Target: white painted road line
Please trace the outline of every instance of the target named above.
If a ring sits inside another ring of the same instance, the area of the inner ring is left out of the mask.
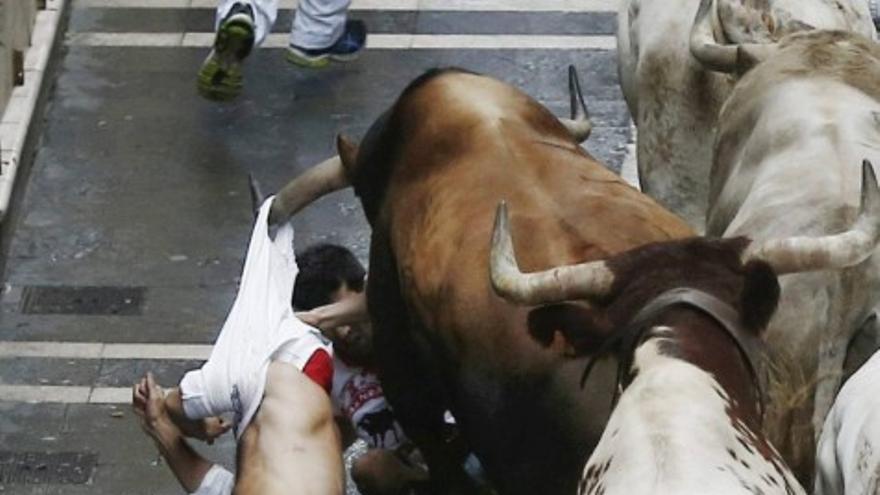
[[[614,49],[617,43],[614,36],[533,35],[438,35],[416,34],[375,34],[368,37],[368,49],[491,49],[495,50],[506,49],[524,50],[529,49],[592,49],[607,50]],[[113,33],[82,32],[68,34],[66,42],[69,46],[142,47],[212,47],[215,34],[202,32],[182,33]],[[288,46],[290,36],[285,33],[275,33],[268,36],[263,46],[267,48],[283,48]]]
[[[207,360],[212,349],[212,345],[186,344],[136,344],[102,343],[44,342],[12,342],[0,342],[0,358],[51,358],[74,359],[125,359],[129,360],[140,359],[165,360]]]
[[[639,179],[637,163],[637,151],[636,147],[637,137],[637,130],[634,124],[631,124],[631,141],[627,144],[625,157],[621,166],[621,177],[631,185],[641,191],[640,179]]]
[[[37,403],[91,404],[127,404],[131,402],[131,387],[101,387],[73,386],[45,386],[23,385],[0,385],[0,402]]]
[[[612,36],[573,36],[519,35],[414,35],[412,48],[417,49],[528,49],[595,49],[610,50],[616,48],[616,38]]]
[[[74,46],[114,46],[137,47],[178,47],[182,45],[183,39],[185,33],[102,33],[74,32],[67,34],[65,42],[69,45]]]
[[[0,385],[0,402],[35,402],[44,403],[48,402],[59,403],[88,403],[91,392],[91,387],[38,386],[26,385]]]
[[[24,357],[25,358],[54,358],[77,359],[100,359],[103,346],[101,343],[73,343],[51,342],[0,342],[0,358]]]
[[[353,0],[350,10],[437,11],[500,12],[500,11],[521,12],[617,12],[619,0]],[[200,8],[215,9],[217,0],[74,0],[74,8],[164,8],[177,9]],[[297,5],[297,0],[279,0],[279,9],[294,9]]]
[[[177,360],[207,360],[210,356],[212,345],[180,345],[158,344],[105,344],[102,355],[102,359],[154,359]]]
[[[186,344],[132,344],[110,343],[42,342],[20,342],[8,341],[0,343],[0,360],[14,358],[51,358],[93,360],[98,359],[139,360],[207,360],[211,353],[212,345]],[[53,403],[82,404],[121,404],[130,402],[131,392],[128,387],[51,386],[39,385],[0,385],[0,402]]]
[[[88,399],[88,404],[126,404],[131,403],[132,395],[132,389],[128,387],[95,387],[91,392]]]

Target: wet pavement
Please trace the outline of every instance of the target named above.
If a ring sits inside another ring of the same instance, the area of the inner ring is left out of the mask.
[[[614,51],[598,49],[370,49],[356,62],[314,72],[289,66],[280,49],[259,49],[247,62],[245,94],[233,104],[219,105],[202,100],[195,92],[195,72],[208,50],[202,47],[136,45],[158,33],[210,32],[214,12],[205,8],[132,8],[133,2],[75,0],[68,8],[67,42],[54,62],[57,69],[28,182],[15,209],[7,243],[4,296],[0,304],[0,494],[167,494],[182,493],[129,411],[126,388],[149,368],[168,386],[201,362],[233,299],[252,219],[246,177],[252,172],[269,192],[277,189],[293,176],[334,153],[334,138],[339,131],[358,138],[410,80],[431,67],[453,65],[489,74],[520,87],[562,116],[568,112],[566,67],[577,66],[596,128],[585,147],[616,170],[620,167],[630,135],[628,115],[618,87]],[[616,21],[613,12],[526,11],[472,12],[461,10],[355,11],[352,16],[363,19],[378,34],[611,36]],[[320,241],[342,242],[365,260],[369,231],[351,192],[341,192],[325,198],[295,218],[298,248]],[[117,39],[115,47],[77,42],[89,33],[137,34]],[[234,447],[228,438],[206,451],[215,458],[230,464]],[[274,32],[287,31],[292,11],[283,8]],[[105,287],[101,292],[75,290],[82,287]]]

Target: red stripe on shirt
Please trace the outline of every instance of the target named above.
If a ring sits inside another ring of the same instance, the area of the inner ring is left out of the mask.
[[[314,352],[303,368],[303,373],[322,388],[329,394],[331,394],[333,374],[333,362],[331,357],[327,351],[320,349]]]

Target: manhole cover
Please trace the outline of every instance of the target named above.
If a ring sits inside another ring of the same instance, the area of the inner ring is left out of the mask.
[[[35,452],[22,452],[0,451],[0,485],[7,484],[85,484],[90,480],[97,464],[97,454],[85,452],[63,452],[57,453]]]
[[[60,286],[28,286],[23,289],[21,312],[27,314],[66,314],[89,315],[140,315],[143,299],[146,289],[142,287],[82,287]]]

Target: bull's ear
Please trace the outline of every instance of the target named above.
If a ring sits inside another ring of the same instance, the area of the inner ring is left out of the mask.
[[[771,57],[778,51],[778,45],[774,44],[752,44],[750,45],[739,45],[737,55],[739,72],[743,73],[747,72],[757,65]]]
[[[776,39],[778,39],[793,33],[816,30],[816,27],[810,24],[794,19],[790,19],[780,26],[773,32]]]
[[[551,346],[556,338],[557,332],[564,338],[566,344],[577,354],[595,351],[604,341],[610,333],[610,325],[607,321],[603,312],[582,304],[572,302],[551,305],[533,309],[528,316],[528,326],[530,334],[533,338],[546,347]]]
[[[353,178],[355,166],[357,159],[359,147],[356,143],[344,135],[340,133],[337,137],[337,150],[344,169],[350,181]]]
[[[851,339],[848,346],[844,366],[844,379],[850,376],[864,365],[880,348],[880,320],[878,320],[878,308],[875,308],[860,325]]]
[[[745,281],[740,298],[741,317],[744,325],[749,329],[758,332],[762,331],[768,324],[777,307],[780,294],[780,288],[776,274],[770,265],[762,261],[754,260],[749,262],[744,266],[745,276]]]

